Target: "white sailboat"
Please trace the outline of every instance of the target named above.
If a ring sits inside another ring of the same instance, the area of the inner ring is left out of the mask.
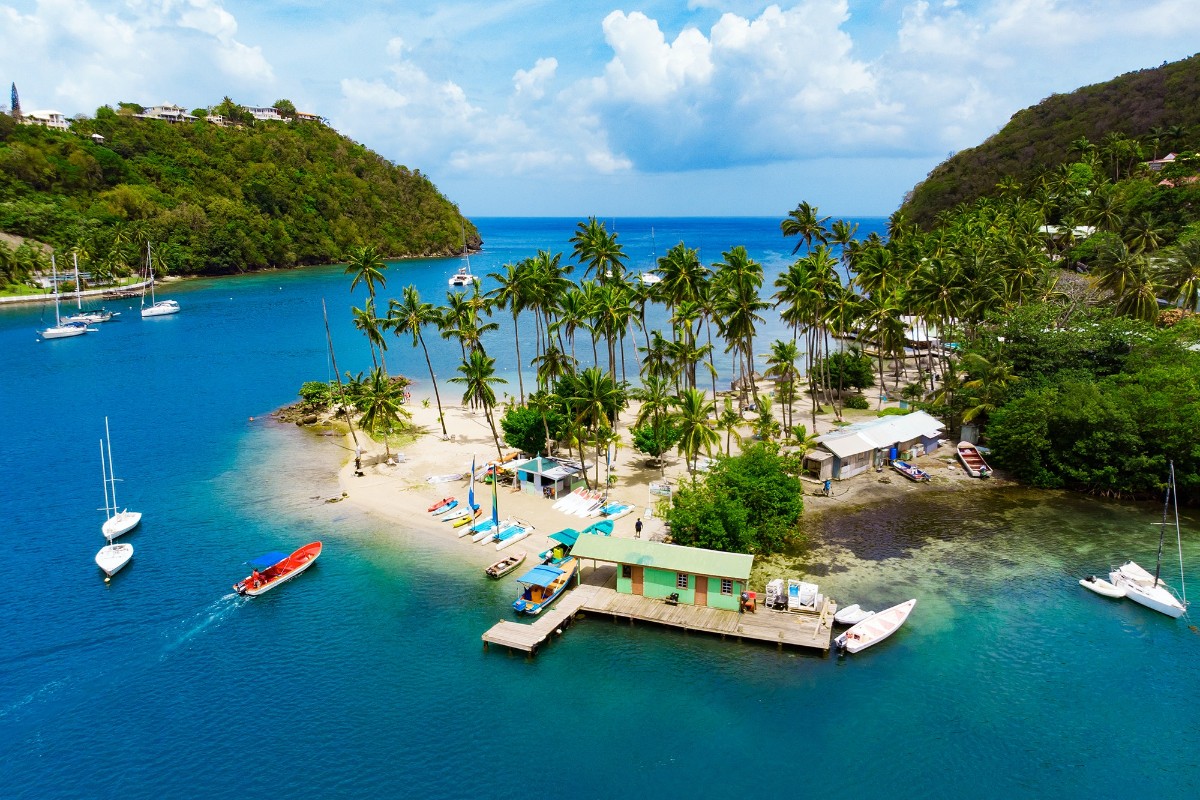
[[[147,243],[147,266],[151,304],[148,307],[145,303],[145,290],[143,290],[141,313],[142,318],[156,317],[177,314],[180,310],[180,305],[174,300],[155,301],[155,284],[150,245]]]
[[[82,322],[72,322],[64,321],[60,316],[58,284],[55,259],[52,253],[52,280],[54,284],[55,312],[55,325],[38,332],[41,338],[46,340],[73,337],[89,332],[87,324]]]
[[[1126,597],[1140,604],[1176,619],[1184,614],[1187,608],[1186,589],[1184,582],[1181,536],[1178,517],[1173,461],[1170,470],[1163,511],[1160,533],[1155,573],[1151,574],[1133,561],[1129,561],[1110,572],[1110,580],[1115,587],[1124,589]],[[1181,595],[1177,596],[1171,588],[1160,579],[1164,532],[1168,524],[1167,516],[1169,508],[1173,508],[1180,568]]]
[[[133,555],[133,546],[127,543],[115,543],[110,541],[97,552],[94,563],[106,574],[106,580],[118,572],[129,562]],[[100,440],[100,449],[102,472],[102,484],[105,494],[105,503],[106,515],[109,508],[108,491],[109,482],[108,471],[105,464],[105,442]]]
[[[92,311],[84,312],[82,308],[82,296],[77,253],[73,253],[74,265],[75,290],[77,305],[77,312],[65,318],[64,322],[73,323],[77,322],[87,324],[108,322],[121,313],[115,312],[102,308]]]
[[[105,422],[107,447],[108,451],[107,460],[107,476],[105,480],[105,505],[106,521],[102,526],[102,533],[110,541],[130,531],[140,523],[142,516],[141,512],[130,511],[126,509],[117,511],[118,506],[115,491],[116,478],[111,455],[111,441],[109,437],[109,427],[107,416]],[[104,465],[104,452],[105,442],[101,442],[102,469]]]
[[[464,258],[467,260],[465,266],[459,268],[457,272],[448,280],[451,287],[466,287],[471,285],[479,280],[478,276],[473,275],[470,268],[469,253],[465,236],[465,223],[463,229]]]

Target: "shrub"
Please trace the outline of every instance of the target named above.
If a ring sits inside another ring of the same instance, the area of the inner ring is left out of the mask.
[[[870,405],[867,399],[861,395],[854,395],[849,397],[845,401],[844,406],[849,409],[864,410],[869,409]]]

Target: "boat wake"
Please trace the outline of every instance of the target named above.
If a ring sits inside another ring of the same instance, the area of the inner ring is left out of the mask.
[[[182,633],[168,632],[167,637],[174,639],[166,645],[159,661],[164,660],[176,650],[206,630],[221,623],[238,608],[250,599],[231,591],[181,623],[176,630],[182,629]]]

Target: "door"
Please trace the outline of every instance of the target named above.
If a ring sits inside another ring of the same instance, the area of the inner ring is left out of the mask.
[[[696,576],[695,583],[694,606],[707,606],[708,576]]]
[[[643,567],[634,565],[632,573],[632,594],[640,596],[643,594]]]

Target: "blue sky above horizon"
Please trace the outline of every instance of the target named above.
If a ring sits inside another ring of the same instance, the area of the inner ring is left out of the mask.
[[[23,109],[54,109],[72,116],[122,101],[211,106],[227,95],[246,105],[268,105],[281,98],[326,117],[335,128],[393,161],[426,173],[468,216],[781,216],[804,199],[837,216],[888,216],[934,165],[996,132],[1014,113],[1050,95],[1193,55],[1200,40],[1200,8],[1191,0],[819,0],[774,4],[736,0],[646,1],[635,7],[610,2],[534,0],[327,3],[314,0],[0,0],[0,81],[17,83]]]

